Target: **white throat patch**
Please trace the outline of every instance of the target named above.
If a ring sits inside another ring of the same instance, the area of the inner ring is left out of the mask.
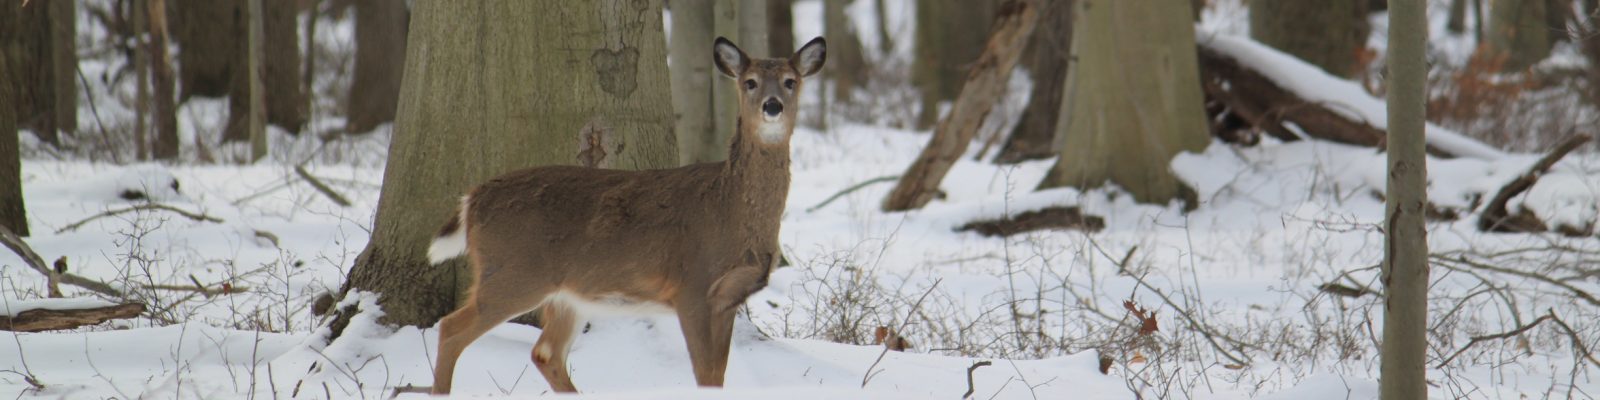
[[[757,127],[758,136],[765,144],[776,144],[780,143],[784,140],[787,133],[782,121],[774,119],[769,121],[764,117]]]

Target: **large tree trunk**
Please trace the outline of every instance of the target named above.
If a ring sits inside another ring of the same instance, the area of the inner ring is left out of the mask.
[[[1446,28],[1448,32],[1454,35],[1459,35],[1465,33],[1466,20],[1467,0],[1451,0],[1448,10]]]
[[[666,168],[678,165],[671,106],[665,53],[660,0],[537,1],[515,0],[470,1],[418,0],[415,10],[394,132],[371,240],[352,268],[343,290],[380,293],[386,324],[428,326],[453,309],[470,279],[461,261],[438,267],[428,265],[425,249],[438,228],[454,210],[461,195],[472,185],[511,170],[538,165],[575,164],[581,131],[601,132],[607,158],[601,165],[624,169]],[[339,332],[353,310],[342,310],[333,330]]]
[[[845,14],[845,9],[849,2],[845,0],[824,0],[824,35],[828,44],[828,61],[826,66],[832,87],[832,100],[837,101],[832,107],[847,107],[851,100],[855,89],[865,83],[867,70],[864,59],[862,45],[851,19]]]
[[[726,157],[726,138],[718,137],[714,121],[714,103],[713,84],[718,77],[712,69],[712,47],[708,44],[713,42],[713,0],[672,0],[672,33],[669,53],[672,95],[676,118],[675,128],[679,155],[679,162],[683,165],[721,160]]]
[[[1425,140],[1424,135],[1427,70],[1425,59],[1427,29],[1426,0],[1390,0],[1390,22],[1388,67],[1389,85],[1387,108],[1390,133],[1387,143],[1388,172],[1386,208],[1385,251],[1382,278],[1386,288],[1383,336],[1380,364],[1380,397],[1384,399],[1419,399],[1427,397],[1428,387],[1426,376],[1428,286],[1429,282],[1427,233],[1425,225],[1426,188]]]
[[[181,89],[180,100],[187,100],[190,96],[218,97],[227,96],[232,86],[232,77],[240,39],[245,35],[243,24],[243,0],[207,0],[203,1],[179,1],[174,8],[175,14],[171,25],[173,37],[181,50],[178,54],[179,78]]]
[[[1020,58],[1036,23],[1037,15],[1036,4],[1025,1],[1011,1],[1000,7],[994,32],[990,33],[985,50],[976,61],[949,116],[941,120],[930,141],[885,200],[882,207],[886,211],[901,211],[923,207],[935,197],[944,176],[965,151],[993,107],[1003,96],[1012,71]]]
[[[768,39],[768,51],[773,55],[792,54],[795,50],[795,40],[793,27],[792,0],[767,0],[767,18],[769,26]]]
[[[77,129],[77,88],[75,36],[75,7],[73,1],[49,1],[29,2],[24,7],[20,1],[7,1],[0,11],[0,46],[11,58],[12,73],[14,78],[12,90],[17,100],[5,106],[12,107],[18,128],[31,129],[39,139],[53,145],[60,145],[60,132],[71,132]]]
[[[1358,54],[1365,49],[1370,28],[1367,18],[1369,0],[1325,0],[1307,1],[1285,0],[1250,0],[1249,18],[1251,38],[1304,60],[1336,76],[1353,77],[1363,69]]]
[[[29,233],[22,193],[22,185],[20,171],[19,139],[14,108],[9,106],[14,100],[13,75],[9,67],[8,57],[4,57],[4,53],[0,53],[0,104],[8,106],[0,106],[0,225],[21,236],[28,236]]]
[[[357,0],[355,6],[356,19],[355,24],[356,49],[354,73],[349,94],[347,133],[358,133],[370,131],[378,125],[394,120],[404,63],[406,47],[406,36],[409,12],[401,0]]]
[[[912,82],[921,92],[921,109],[915,125],[916,129],[929,129],[939,120],[938,105],[943,102],[952,100],[958,95],[969,64],[983,51],[985,37],[972,32],[988,32],[994,15],[991,0],[926,0],[918,2],[915,6],[916,29]]]
[[[153,91],[153,120],[155,128],[155,140],[152,150],[152,157],[158,160],[176,160],[179,155],[179,141],[174,94],[174,78],[167,46],[167,28],[165,0],[146,0],[146,13],[150,37],[145,50],[149,53],[151,80]]]
[[[1193,192],[1176,178],[1169,167],[1172,157],[1183,151],[1202,151],[1209,141],[1197,65],[1191,7],[1189,0],[1131,1],[1105,0],[1078,0],[1072,51],[1077,62],[1069,72],[1062,120],[1058,124],[1058,161],[1039,187],[1044,188],[1069,186],[1087,189],[1110,183],[1120,186],[1140,202],[1163,204],[1175,199],[1184,199],[1190,207],[1196,206]]]
[[[245,38],[243,76],[245,80],[245,88],[243,93],[235,92],[232,96],[245,98],[247,114],[244,119],[250,147],[250,162],[256,162],[265,157],[268,150],[267,136],[265,126],[270,117],[271,104],[267,102],[265,90],[267,79],[263,76],[266,72],[266,38],[265,29],[268,12],[263,0],[247,0],[247,34]]]
[[[1070,50],[1073,15],[1073,0],[1054,0],[1040,5],[1040,24],[1032,38],[1025,56],[1029,58],[1029,68],[1034,82],[1029,102],[999,153],[995,161],[999,163],[1015,163],[1027,160],[1044,159],[1055,155],[1052,145],[1061,108],[1062,94],[1069,64],[1068,57]]]
[[[1546,20],[1547,6],[1545,0],[1491,0],[1488,25],[1483,49],[1488,52],[1487,56],[1497,58],[1503,57],[1502,71],[1515,71],[1527,68],[1548,57],[1553,43]]]

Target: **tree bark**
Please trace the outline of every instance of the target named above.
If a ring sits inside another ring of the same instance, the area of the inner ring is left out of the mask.
[[[666,168],[678,165],[671,105],[668,82],[660,0],[542,1],[510,0],[474,1],[418,0],[415,9],[393,137],[371,239],[352,268],[343,292],[379,292],[387,324],[427,326],[454,309],[470,278],[461,261],[430,267],[424,253],[433,235],[456,207],[459,198],[470,186],[507,171],[539,165],[576,164],[579,135],[587,125],[616,136],[599,142],[606,144],[612,166],[624,169]],[[345,309],[333,324],[338,333],[353,310]],[[540,65],[565,68],[533,68]]]
[[[71,132],[77,128],[77,86],[75,40],[75,4],[70,1],[50,1],[30,2],[24,7],[20,1],[10,1],[0,8],[0,48],[11,58],[13,94],[17,101],[4,106],[12,107],[18,128],[31,130],[42,141],[58,147],[61,143],[60,132]]]
[[[232,87],[232,78],[240,40],[245,35],[243,21],[243,0],[211,0],[207,1],[180,1],[174,8],[175,14],[172,20],[172,34],[180,49],[177,59],[179,66],[180,100],[185,101],[192,96],[213,97],[227,96]]]
[[[13,75],[9,66],[9,59],[0,52],[0,103],[6,106],[0,106],[0,225],[24,237],[29,235],[23,196],[20,169],[19,139],[14,108],[9,106],[14,102]]]
[[[1459,35],[1465,33],[1465,27],[1467,3],[1468,0],[1451,0],[1448,13],[1446,28],[1448,32],[1454,35]]]
[[[1127,191],[1139,202],[1163,204],[1175,199],[1185,200],[1189,208],[1195,206],[1194,192],[1175,177],[1170,168],[1170,159],[1181,151],[1202,151],[1209,141],[1196,59],[1196,45],[1189,0],[1136,1],[1078,0],[1072,48],[1077,63],[1069,70],[1062,108],[1063,120],[1058,122],[1057,136],[1058,160],[1039,188],[1070,186],[1086,189],[1112,182]]]
[[[949,116],[941,121],[932,138],[883,203],[884,211],[903,211],[922,207],[934,198],[944,176],[965,151],[993,107],[1006,91],[1007,82],[1034,28],[1038,12],[1035,3],[1024,1],[1011,1],[1000,7],[994,30],[990,35],[985,51],[976,61]]]
[[[971,32],[989,32],[994,13],[991,0],[926,0],[918,2],[915,6],[916,29],[912,82],[921,92],[921,109],[915,125],[915,129],[929,129],[939,120],[938,105],[943,102],[952,100],[958,95],[969,64],[983,51],[985,38]]]
[[[135,35],[134,39],[135,43],[132,47],[135,83],[135,123],[134,127],[135,159],[139,161],[148,161],[151,157],[148,124],[151,100],[149,77],[149,72],[151,64],[148,46],[145,42],[145,38]],[[133,32],[141,33],[148,31],[148,21],[145,0],[132,0],[129,11]]]
[[[406,49],[406,36],[409,13],[402,0],[357,0],[355,6],[355,26],[356,48],[354,73],[349,94],[347,133],[360,133],[370,131],[379,125],[394,120],[399,93]]]
[[[681,165],[717,161],[726,157],[727,146],[724,138],[718,138],[714,121],[714,82],[720,77],[712,68],[713,18],[714,0],[672,0],[673,25],[669,51],[672,94],[676,117],[675,129]]]
[[[149,54],[154,109],[153,120],[155,131],[155,141],[152,147],[152,157],[158,160],[176,160],[179,155],[179,142],[174,93],[174,80],[167,43],[167,29],[165,0],[147,0],[146,14],[150,36],[146,49]]]
[[[245,98],[246,107],[245,128],[251,149],[250,162],[256,162],[265,157],[268,149],[265,125],[271,114],[272,104],[268,102],[265,90],[266,80],[266,63],[265,28],[268,12],[263,0],[247,0],[247,16],[244,55],[245,60],[241,75],[245,80],[245,90],[241,93],[236,91],[232,96]]]
[[[1425,0],[1390,0],[1390,20],[1388,74],[1390,83],[1387,102],[1389,135],[1387,152],[1389,177],[1387,181],[1385,255],[1382,274],[1386,289],[1383,334],[1380,359],[1380,399],[1421,399],[1427,397],[1426,369],[1428,288],[1429,280],[1427,233],[1425,225],[1426,185],[1425,139],[1424,135],[1427,70],[1425,60],[1427,25]]]
[[[861,43],[853,23],[845,12],[848,0],[824,0],[824,35],[828,44],[828,61],[826,65],[832,88],[833,107],[847,107],[851,101],[854,90],[866,81],[866,67]]]
[[[1489,9],[1488,29],[1482,49],[1489,52],[1488,57],[1503,58],[1502,71],[1517,71],[1530,67],[1548,56],[1553,44],[1546,20],[1547,9],[1545,0],[1492,0]]]
[[[737,114],[737,84],[717,84],[718,77],[714,77],[710,82],[712,116],[710,122],[714,136],[706,142],[714,144],[728,144],[736,130]],[[710,24],[714,36],[724,37],[740,45],[746,44],[739,38],[738,10],[743,0],[712,0],[712,19]],[[713,146],[702,153],[709,155],[698,159],[702,162],[722,161],[726,159],[727,146]],[[761,54],[746,50],[753,57],[763,57]]]
[[[265,93],[266,123],[282,128],[292,134],[302,129],[307,120],[308,107],[300,74],[301,67],[295,1],[268,0],[262,3],[261,66],[260,74],[264,87],[273,88]],[[248,7],[241,6],[238,35],[235,39],[231,75],[229,120],[223,133],[223,141],[250,141],[249,106],[250,80],[246,74],[250,44],[248,40]],[[249,0],[234,0],[243,2],[247,6]]]
[[[769,25],[768,42],[768,49],[772,55],[792,54],[795,50],[795,40],[793,27],[792,0],[767,0],[767,17]]]
[[[1049,158],[1054,155],[1053,141],[1059,116],[1069,60],[1073,15],[1073,0],[1055,0],[1041,5],[1040,18],[1041,23],[1032,37],[1025,57],[1029,57],[1029,68],[1034,82],[1029,103],[1021,114],[1019,122],[1012,130],[995,161],[1004,164],[1017,163],[1023,161]]]
[[[1353,77],[1364,68],[1358,55],[1365,49],[1368,35],[1371,30],[1366,18],[1369,0],[1330,0],[1308,1],[1276,0],[1250,0],[1250,37],[1315,65],[1336,76]]]

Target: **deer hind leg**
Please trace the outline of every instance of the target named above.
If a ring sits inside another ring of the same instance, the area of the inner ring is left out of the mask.
[[[439,324],[440,328],[437,359],[434,374],[433,394],[448,394],[451,390],[454,368],[462,352],[473,342],[494,327],[519,314],[526,312],[533,307],[517,307],[523,304],[503,303],[486,303],[480,300],[482,288],[475,288],[474,293],[466,302],[464,306],[443,318]]]
[[[571,304],[559,300],[546,303],[542,309],[541,320],[544,326],[532,352],[532,359],[535,365],[543,375],[553,390],[560,392],[578,392],[572,382],[567,366],[567,358],[572,341],[583,324],[583,320]]]
[[[677,310],[698,386],[719,387],[723,385],[731,338],[733,324],[736,308],[721,310],[714,309],[704,298],[696,299],[679,299]]]

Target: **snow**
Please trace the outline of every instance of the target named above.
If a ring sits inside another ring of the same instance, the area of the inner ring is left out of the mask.
[[[1199,194],[1199,209],[1185,214],[1180,204],[1138,204],[1118,188],[1033,190],[1054,160],[999,166],[978,160],[976,144],[953,166],[941,187],[946,196],[917,211],[884,214],[877,208],[894,183],[873,184],[812,211],[807,210],[854,183],[902,173],[928,139],[927,134],[834,119],[826,132],[803,127],[793,137],[792,184],[780,239],[790,266],[777,269],[737,323],[725,389],[696,389],[678,324],[674,317],[597,318],[574,343],[570,363],[573,379],[586,399],[817,398],[955,398],[968,391],[967,369],[980,360],[994,363],[972,372],[972,398],[1256,398],[1309,400],[1377,397],[1375,332],[1381,330],[1381,298],[1332,296],[1315,289],[1329,281],[1382,289],[1374,267],[1382,258],[1384,155],[1372,149],[1310,140],[1240,148],[1219,142],[1173,159],[1172,169]],[[338,290],[371,231],[390,132],[385,126],[370,135],[329,142],[272,131],[274,154],[252,165],[118,165],[53,156],[32,142],[22,170],[34,248],[47,260],[67,256],[72,272],[140,293],[153,310],[145,317],[50,333],[0,333],[0,393],[22,398],[386,398],[395,387],[431,385],[438,328],[383,326],[376,293],[352,292],[337,306],[359,309],[338,340],[308,306],[322,293]],[[1430,202],[1463,213],[1462,220],[1429,222],[1429,243],[1436,253],[1492,261],[1498,266],[1562,277],[1565,285],[1592,293],[1600,286],[1590,275],[1600,244],[1594,237],[1480,233],[1474,225],[1482,201],[1531,166],[1540,155],[1503,153],[1429,125],[1429,143],[1465,157],[1428,160]],[[1465,345],[1471,336],[1508,331],[1548,311],[1558,313],[1585,337],[1593,338],[1600,310],[1537,280],[1435,266],[1430,313],[1442,332],[1430,337],[1430,362]],[[1525,343],[1482,343],[1446,368],[1429,367],[1432,398],[1535,398],[1593,396],[1600,388],[1561,332],[1546,325],[1521,336]],[[1383,104],[1350,82],[1331,77],[1242,37],[1246,12],[1240,0],[1217,0],[1202,22],[1200,39],[1258,65],[1299,92],[1382,128]],[[538,328],[504,323],[467,348],[455,373],[457,397],[545,397],[550,390],[529,359]],[[1591,227],[1600,222],[1600,156],[1578,151],[1559,164],[1509,207],[1528,210],[1554,226]],[[968,222],[1064,204],[1106,219],[1103,232],[1047,231],[994,239],[952,230]],[[0,283],[10,309],[110,303],[76,287],[62,286],[72,299],[42,300],[46,280],[6,252],[0,256]],[[188,135],[221,129],[222,100],[190,100],[179,119]],[[96,219],[73,231],[55,231],[91,216],[148,202],[206,214],[223,222],[198,222],[159,209]],[[1127,321],[1124,300],[1155,311],[1159,331],[1142,339],[1117,326]],[[139,289],[151,285],[192,285],[195,280],[212,287],[226,283],[249,290],[210,298]],[[349,20],[321,19],[318,42],[347,52],[354,34]],[[302,164],[354,203],[339,207],[293,175],[291,168]],[[914,345],[904,353],[871,344],[871,329],[896,326]],[[898,39],[911,37],[910,2],[888,2],[889,26]],[[96,83],[102,118],[114,123],[132,114]],[[850,6],[859,33],[877,31],[869,1]],[[1199,328],[1239,338],[1255,348],[1210,345]],[[821,1],[796,2],[796,21],[820,21]],[[313,133],[343,126],[341,117],[324,113],[312,118]],[[1006,102],[1021,105],[1028,79],[1018,73]],[[84,72],[93,77],[121,65],[89,59]],[[820,23],[798,23],[798,41],[821,33]],[[897,40],[888,57],[909,58],[910,40]],[[239,160],[243,148],[222,146],[223,160]],[[877,49],[876,34],[862,34],[865,48]],[[1101,356],[1114,361],[1107,375],[1098,369]],[[35,389],[21,376],[34,375],[45,387]],[[145,199],[126,199],[128,189],[145,193]]]
[[[1253,67],[1269,79],[1306,100],[1324,105],[1325,107],[1355,120],[1364,121],[1379,129],[1387,130],[1387,115],[1384,102],[1368,94],[1359,84],[1332,76],[1310,64],[1242,36],[1219,34],[1208,35],[1202,32],[1197,39],[1201,44]],[[1506,156],[1503,152],[1430,123],[1425,128],[1426,140],[1429,145],[1459,156],[1486,159],[1493,159]]]
[[[98,308],[115,306],[117,304],[97,298],[77,297],[79,298],[52,298],[30,299],[18,299],[6,298],[0,299],[0,316],[9,317],[14,317],[24,312],[38,309],[49,310],[73,310]]]

